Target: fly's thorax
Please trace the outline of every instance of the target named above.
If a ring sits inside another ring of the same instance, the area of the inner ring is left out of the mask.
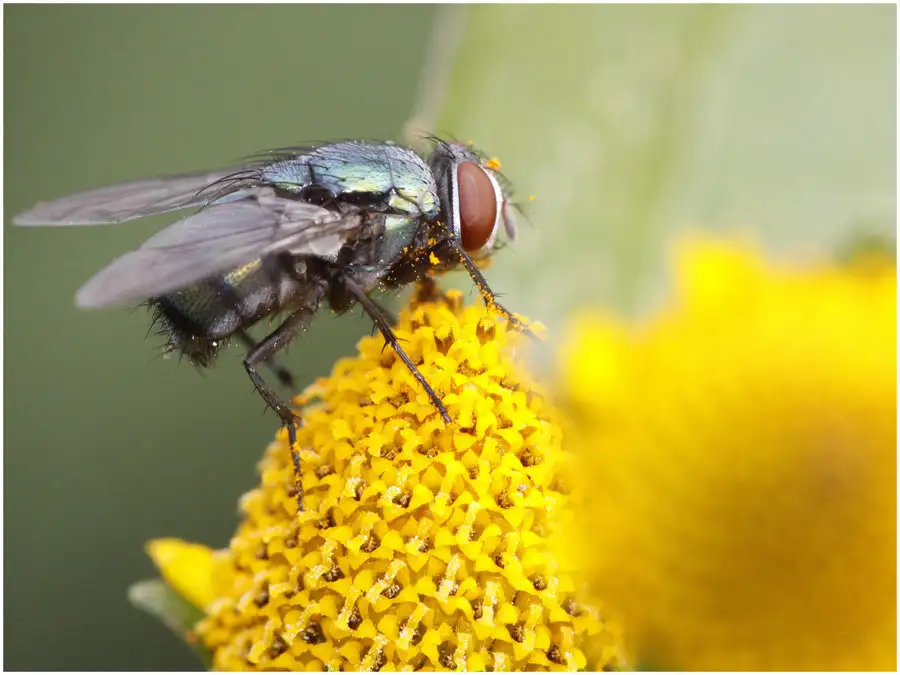
[[[379,214],[370,219],[360,231],[358,238],[345,247],[336,263],[362,287],[369,289],[378,284],[389,272],[392,267],[415,250],[417,235],[427,224],[421,217]]]
[[[422,221],[417,218],[390,215],[384,217],[383,233],[376,241],[373,259],[370,264],[381,267],[388,267],[399,259],[411,252],[416,233],[422,225]]]
[[[439,204],[436,185],[431,170],[422,158],[412,150],[394,144],[363,141],[349,141],[321,146],[305,153],[271,163],[260,170],[262,180],[283,190],[326,204],[331,200],[353,204],[357,206],[434,218],[439,214]]]
[[[313,201],[346,217],[357,216],[360,220],[359,228],[304,243],[302,250],[291,250],[293,254],[314,256],[339,266],[345,266],[368,280],[382,276],[389,266],[411,249],[417,233],[422,227],[440,219],[440,203],[434,176],[425,161],[412,150],[390,143],[350,141],[325,145],[270,164],[262,169],[262,179],[287,193],[296,194],[299,199]]]
[[[323,291],[308,272],[304,261],[273,257],[253,261],[219,276],[190,286],[168,295],[151,299],[149,303],[155,313],[155,320],[162,328],[168,339],[170,348],[183,353],[199,366],[209,365],[218,350],[237,330],[249,328],[262,319],[285,310],[303,307],[316,308]]]
[[[394,192],[388,196],[387,203],[390,212],[404,214],[429,220],[436,218],[439,214],[437,195],[431,189],[426,190],[405,188],[396,188]]]

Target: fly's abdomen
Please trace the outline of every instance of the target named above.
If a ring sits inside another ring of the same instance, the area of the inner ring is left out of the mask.
[[[209,365],[220,347],[238,330],[248,328],[262,319],[280,311],[297,296],[302,284],[299,280],[280,271],[276,260],[256,260],[225,274],[185,288],[169,295],[151,299],[150,304],[156,312],[155,319],[162,327],[168,339],[170,349],[185,354],[197,365]]]

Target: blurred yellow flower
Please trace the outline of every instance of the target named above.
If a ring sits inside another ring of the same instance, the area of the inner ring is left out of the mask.
[[[170,585],[203,608],[208,616],[195,627],[218,669],[357,670],[522,670],[602,668],[618,657],[620,633],[592,609],[579,603],[570,572],[562,567],[549,544],[560,512],[567,507],[566,463],[556,413],[536,386],[512,366],[520,336],[506,328],[506,321],[481,306],[463,309],[460,294],[450,294],[441,302],[423,302],[403,312],[396,330],[409,356],[441,396],[455,423],[446,426],[418,383],[379,337],[362,339],[357,357],[338,361],[331,376],[314,384],[301,398],[303,426],[298,430],[305,510],[298,515],[292,463],[285,434],[280,433],[260,464],[261,485],[242,498],[243,520],[226,551],[213,553],[171,540],[156,541],[149,549]],[[581,645],[589,636],[598,661],[588,664]]]
[[[600,315],[588,316],[576,324],[563,357],[565,391],[577,423],[572,445],[580,451],[589,502],[583,513],[586,546],[579,550],[592,590],[625,616],[626,635],[639,665],[688,670],[894,670],[896,665],[896,281],[893,263],[788,269],[771,265],[750,249],[735,245],[691,242],[681,247],[677,257],[678,301],[648,321],[634,326]]]

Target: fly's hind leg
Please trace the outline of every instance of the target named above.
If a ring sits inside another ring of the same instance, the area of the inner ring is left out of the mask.
[[[228,305],[236,314],[240,315],[242,308],[242,299],[238,292],[229,284],[220,278],[209,282],[215,286],[222,301]],[[270,356],[264,359],[266,364],[271,370],[281,385],[296,393],[295,380],[291,372],[279,364],[274,357]],[[234,334],[245,346],[249,351],[257,346],[257,342],[245,329],[238,329]]]
[[[452,419],[440,398],[402,348],[398,339],[391,328],[390,321],[378,304],[369,297],[362,288],[351,279],[345,276],[341,276],[341,281],[350,296],[358,302],[378,327],[386,342],[403,362],[425,390],[434,405],[446,423],[451,423]]]
[[[298,511],[303,511],[302,499],[303,495],[301,480],[300,460],[296,447],[296,429],[297,417],[289,405],[281,400],[262,378],[256,368],[260,363],[271,363],[272,358],[290,342],[298,333],[306,328],[309,312],[304,310],[289,315],[276,329],[250,349],[244,361],[244,366],[257,391],[267,405],[276,412],[287,429],[295,477],[295,488],[297,493]]]
[[[297,391],[296,381],[290,370],[285,367],[273,357],[265,361],[266,365],[272,372],[282,386],[294,393]],[[236,332],[236,335],[247,348],[248,351],[254,348],[257,343],[249,333],[242,329]]]

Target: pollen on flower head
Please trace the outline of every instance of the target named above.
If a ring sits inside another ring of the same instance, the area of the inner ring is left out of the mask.
[[[330,377],[319,380],[302,395],[302,423],[297,436],[301,460],[304,511],[298,515],[292,463],[285,433],[279,433],[260,465],[261,485],[242,498],[243,521],[218,562],[229,569],[197,630],[218,669],[357,670],[569,670],[607,667],[618,652],[618,632],[576,596],[576,586],[548,543],[567,500],[563,475],[567,468],[555,411],[537,387],[512,365],[523,338],[507,328],[506,319],[483,307],[462,308],[461,294],[450,294],[440,301],[418,303],[402,313],[396,332],[409,356],[446,405],[455,423],[445,424],[419,383],[379,337],[362,339],[358,356],[337,362]],[[587,663],[583,644],[604,644],[602,661]]]

